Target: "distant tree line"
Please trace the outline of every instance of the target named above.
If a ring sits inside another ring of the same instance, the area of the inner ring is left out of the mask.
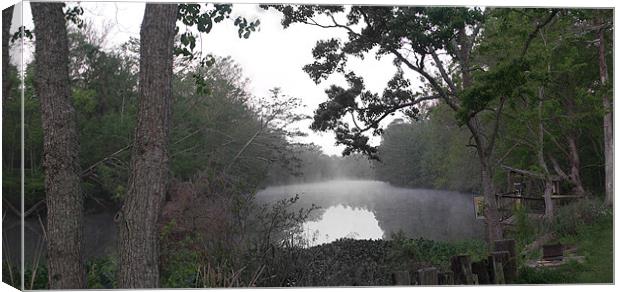
[[[275,185],[301,183],[317,182],[338,179],[375,179],[374,170],[372,162],[362,155],[358,154],[347,156],[328,155],[323,152],[320,147],[313,144],[305,145],[301,144],[291,149],[294,154],[295,162],[298,166],[292,170],[278,166],[271,168],[268,175],[267,185]]]

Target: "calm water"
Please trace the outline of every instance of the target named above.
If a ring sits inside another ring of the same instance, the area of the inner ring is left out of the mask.
[[[421,237],[438,240],[483,239],[484,222],[475,219],[471,195],[456,192],[420,189],[399,188],[380,181],[350,181],[342,180],[317,183],[270,187],[257,193],[257,201],[265,203],[272,202],[299,194],[300,198],[295,207],[309,208],[313,203],[322,207],[314,212],[309,220],[303,226],[305,236],[312,245],[330,242],[339,238],[371,239],[390,238],[392,233],[402,230],[407,236],[415,238]],[[90,259],[112,253],[115,248],[116,230],[112,212],[85,215],[85,256]],[[42,238],[41,226],[36,218],[26,220],[25,237],[25,263],[28,268],[34,260],[33,256],[40,250],[44,253],[45,248]],[[20,251],[20,220],[9,216],[2,222],[7,237],[3,243],[11,249],[4,251],[12,253],[12,260],[18,263]]]
[[[256,198],[261,202],[272,202],[299,194],[300,198],[296,206],[307,208],[313,203],[321,207],[304,225],[305,237],[314,245],[330,242],[340,238],[373,239],[390,238],[391,234],[400,231],[404,232],[408,237],[450,241],[468,239],[483,239],[484,222],[475,218],[471,194],[455,192],[423,189],[412,189],[395,187],[383,182],[358,180],[341,180],[327,182],[270,187],[259,192]]]

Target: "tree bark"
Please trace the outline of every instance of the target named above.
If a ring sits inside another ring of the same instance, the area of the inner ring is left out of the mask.
[[[603,94],[603,105],[605,113],[603,118],[604,138],[605,168],[605,201],[607,205],[612,206],[614,201],[613,194],[613,155],[613,110],[610,98],[607,94]],[[607,83],[608,77],[606,60],[605,39],[605,29],[601,28],[598,33],[599,37],[599,69],[601,84],[604,88]]]
[[[169,153],[168,152],[172,94],[172,82],[173,50],[177,9],[177,4],[146,4],[140,35],[139,105],[135,132],[128,191],[118,220],[119,228],[119,249],[120,263],[118,284],[120,288],[153,288],[159,286],[159,236],[157,223],[167,186]]]
[[[496,240],[503,239],[503,233],[500,221],[496,198],[495,197],[496,192],[492,177],[493,173],[487,155],[479,155],[481,166],[481,181],[482,191],[485,201],[485,207],[484,212],[487,224],[487,238],[489,243],[492,243]]]
[[[503,232],[500,220],[500,216],[497,204],[495,183],[493,181],[493,165],[491,162],[491,151],[494,146],[494,139],[486,140],[483,131],[479,126],[480,122],[477,116],[473,116],[466,122],[467,126],[474,139],[481,168],[481,188],[485,203],[484,213],[487,225],[487,241],[491,244],[496,240],[503,239]],[[464,29],[460,29],[458,37],[458,44],[460,48],[454,47],[459,51],[458,58],[462,79],[462,91],[471,86],[472,80],[469,61],[472,47],[474,43],[474,39],[477,34],[477,28],[473,35],[468,37]],[[496,124],[500,121],[496,119]]]
[[[11,84],[8,74],[9,62],[10,57],[9,52],[10,47],[9,44],[11,38],[10,31],[12,20],[14,5],[2,10],[2,99],[3,101],[8,98],[8,95]]]
[[[86,285],[86,277],[82,251],[83,217],[83,196],[80,184],[79,148],[75,112],[71,103],[68,64],[68,41],[62,3],[40,3],[32,2],[31,7],[35,29],[35,63],[36,67],[35,86],[38,97],[40,98],[44,144],[44,155],[43,164],[45,172],[45,183],[47,210],[47,256],[49,289],[83,289]]]
[[[543,172],[544,184],[544,188],[543,195],[545,206],[545,217],[549,219],[554,216],[554,206],[553,201],[551,197],[553,193],[553,182],[549,168],[545,160],[544,147],[544,137],[545,133],[543,119],[543,110],[545,94],[544,93],[544,88],[542,85],[539,89],[539,95],[537,112],[538,118],[538,128],[537,147],[536,152],[539,166]]]
[[[583,184],[581,180],[580,171],[580,159],[576,143],[576,139],[570,133],[566,138],[568,143],[569,149],[569,158],[570,168],[569,181],[572,186],[572,190],[573,194],[582,196],[586,194]]]

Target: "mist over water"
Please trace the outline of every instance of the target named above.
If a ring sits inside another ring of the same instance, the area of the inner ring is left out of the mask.
[[[327,243],[339,238],[376,239],[380,238],[389,239],[393,233],[402,230],[406,236],[413,238],[423,237],[427,239],[449,241],[484,238],[484,221],[475,219],[472,195],[457,192],[425,189],[414,189],[395,187],[385,182],[368,180],[335,180],[325,182],[269,187],[259,192],[256,197],[259,202],[268,203],[287,198],[299,194],[300,198],[295,208],[308,208],[314,203],[322,208],[315,211],[304,226],[305,236],[316,244]]]

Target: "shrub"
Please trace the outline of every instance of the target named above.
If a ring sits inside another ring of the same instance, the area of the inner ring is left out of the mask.
[[[485,242],[477,240],[473,240],[449,242],[442,242],[424,239],[425,238],[411,239],[404,239],[401,234],[397,234],[392,237],[393,243],[392,247],[393,251],[390,254],[394,261],[402,261],[403,257],[411,262],[415,262],[424,265],[437,267],[445,270],[449,268],[450,264],[450,258],[457,255],[466,254],[472,256],[472,261],[476,261],[485,258],[488,252],[487,246]]]
[[[597,199],[583,199],[562,207],[558,209],[551,226],[552,231],[561,236],[569,236],[577,234],[580,226],[585,225],[591,225],[603,216],[610,214],[611,209],[607,208],[601,200]]]
[[[111,289],[116,288],[116,280],[118,265],[116,258],[112,256],[109,256],[101,258],[95,259],[87,262],[87,282],[88,288],[93,289]]]

